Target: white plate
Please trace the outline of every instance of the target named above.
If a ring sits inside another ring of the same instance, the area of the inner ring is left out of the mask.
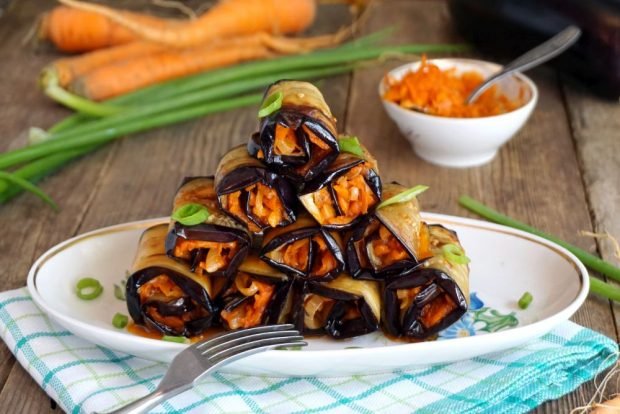
[[[426,213],[422,215],[427,222],[444,224],[457,232],[471,260],[471,290],[474,294],[471,311],[453,326],[443,331],[438,341],[415,343],[394,342],[377,333],[342,341],[326,339],[310,339],[308,347],[300,351],[271,351],[249,357],[224,367],[221,371],[278,376],[338,376],[384,372],[413,366],[450,362],[505,349],[527,342],[548,332],[559,323],[568,319],[584,301],[589,288],[587,271],[575,257],[563,248],[541,238],[509,228],[475,220]],[[123,279],[132,262],[139,237],[144,229],[168,220],[161,218],[118,225],[94,231],[63,242],[42,255],[34,264],[28,275],[28,288],[36,304],[55,321],[76,335],[102,346],[149,359],[169,362],[185,345],[139,337],[111,326],[112,316],[117,312],[127,313],[125,304],[113,296],[113,285]],[[81,301],[74,293],[76,281],[87,276],[96,278],[104,285],[104,292],[97,300]],[[534,300],[527,310],[519,310],[517,301],[526,290],[532,293]]]

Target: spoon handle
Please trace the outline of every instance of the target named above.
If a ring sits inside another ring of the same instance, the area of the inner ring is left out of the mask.
[[[548,40],[525,53],[503,67],[501,71],[491,76],[475,89],[472,92],[467,99],[467,105],[476,100],[481,93],[485,90],[494,82],[516,71],[526,71],[547,61],[555,57],[560,54],[577,41],[582,31],[577,26],[569,26]]]

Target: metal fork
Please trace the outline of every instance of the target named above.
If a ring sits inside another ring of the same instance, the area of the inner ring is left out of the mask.
[[[202,377],[212,372],[217,368],[241,358],[271,349],[288,346],[303,346],[308,345],[292,324],[283,324],[279,325],[270,325],[234,331],[222,334],[192,345],[177,355],[155,391],[109,414],[135,414],[144,413],[158,404],[193,387],[194,383]]]

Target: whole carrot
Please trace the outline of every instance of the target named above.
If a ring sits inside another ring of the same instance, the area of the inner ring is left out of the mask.
[[[38,39],[51,41],[59,50],[67,52],[81,52],[94,50],[127,43],[139,40],[139,36],[125,27],[116,23],[111,19],[98,13],[63,6],[59,6],[44,15],[38,29]],[[159,18],[145,14],[123,11],[118,11],[121,16],[144,25],[164,30],[168,30],[185,22]]]
[[[316,12],[315,0],[229,0],[220,2],[197,19],[169,27],[163,27],[149,24],[126,12],[101,5],[83,2],[76,0],[58,0],[63,4],[77,9],[96,13],[107,18],[123,27],[127,28],[142,39],[164,44],[175,47],[190,47],[204,44],[215,39],[264,32],[275,34],[288,34],[301,32],[311,25],[314,20]]]
[[[208,69],[230,65],[246,61],[268,58],[273,55],[266,47],[251,45],[232,49],[227,47],[221,48],[191,48],[180,50],[168,50],[102,66],[73,80],[68,87],[70,91],[89,99],[98,101],[107,99],[166,80],[203,71]]]
[[[57,60],[47,66],[43,69],[41,79],[46,78],[51,73],[57,79],[60,86],[65,87],[69,85],[74,79],[104,65],[128,59],[133,59],[165,50],[166,46],[152,42],[142,41],[135,41],[130,43],[124,44],[90,52],[79,56],[63,58]]]
[[[260,33],[214,42],[206,46],[181,49],[172,49],[161,46],[160,50],[148,52],[148,46],[158,44],[148,43],[144,46],[147,51],[134,57],[125,57],[107,64],[91,65],[91,69],[74,78],[68,85],[69,90],[91,100],[103,100],[127,93],[153,84],[215,68],[223,67],[251,60],[265,59],[276,55],[291,54],[311,51],[318,48],[332,46],[341,42],[348,32],[343,30],[334,34],[304,38],[289,38]],[[64,65],[56,65],[48,69],[47,74],[57,75],[66,77],[70,74],[75,74],[89,65],[89,56],[74,58],[78,68],[72,68],[67,58]],[[98,56],[107,52],[103,50],[89,53],[99,60]],[[130,49],[132,44],[112,48],[109,53],[116,49]],[[44,74],[41,79],[55,79]],[[136,42],[136,49],[140,45]]]

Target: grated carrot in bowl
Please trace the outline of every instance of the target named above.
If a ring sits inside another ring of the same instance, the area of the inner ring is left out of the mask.
[[[492,116],[509,112],[523,105],[523,89],[514,101],[498,91],[497,85],[490,86],[473,104],[466,105],[465,101],[473,89],[483,82],[484,78],[479,72],[469,71],[458,74],[454,68],[443,70],[431,63],[423,56],[422,61],[417,70],[407,72],[399,81],[387,75],[384,79],[386,90],[383,99],[393,102],[406,109],[420,109],[429,114],[438,116],[466,118]]]

